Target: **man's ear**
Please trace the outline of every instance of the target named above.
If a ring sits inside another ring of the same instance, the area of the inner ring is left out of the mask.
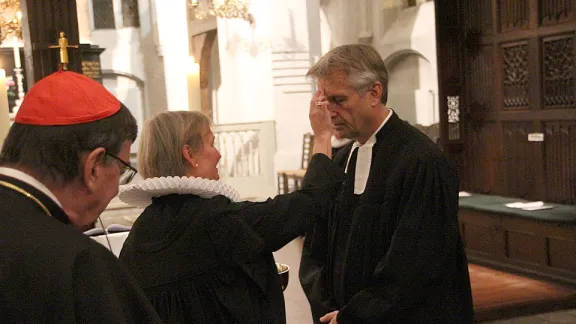
[[[91,194],[93,192],[97,189],[98,178],[102,175],[104,164],[105,154],[106,150],[100,147],[91,151],[84,156],[84,162],[81,169],[82,182]]]
[[[381,98],[383,94],[383,89],[382,85],[379,81],[375,81],[372,85],[368,92],[367,92],[370,96],[371,105],[374,107],[378,105],[381,101]]]
[[[192,148],[187,144],[185,144],[182,148],[181,152],[184,159],[185,160],[191,165],[189,166],[197,166],[197,162],[196,159],[192,153]]]

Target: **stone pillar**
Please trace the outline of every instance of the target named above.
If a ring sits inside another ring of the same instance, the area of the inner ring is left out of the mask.
[[[92,44],[92,33],[90,21],[91,21],[90,16],[90,12],[89,7],[90,3],[89,0],[76,0],[78,21],[79,35],[80,42],[83,44]]]
[[[160,54],[163,58],[168,110],[188,110],[188,100],[187,71],[186,66],[189,61],[189,45],[187,19],[187,0],[174,0],[168,6],[162,1],[155,1],[157,20],[158,35]]]

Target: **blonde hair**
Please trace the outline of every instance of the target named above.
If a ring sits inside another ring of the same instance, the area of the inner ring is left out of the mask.
[[[187,162],[182,155],[182,149],[186,144],[190,146],[193,154],[201,151],[203,147],[202,136],[205,131],[210,128],[211,122],[209,118],[201,112],[191,111],[169,111],[161,113],[146,121],[143,128],[138,153],[138,163],[139,171],[144,178],[160,177],[167,176],[185,176],[188,167]]]
[[[359,44],[352,44],[339,46],[331,50],[326,54],[313,66],[308,70],[306,77],[323,78],[335,71],[344,71],[348,76],[349,85],[360,93],[367,90],[374,82],[379,81],[382,85],[382,92],[381,103],[386,104],[388,95],[388,73],[383,60],[375,48],[369,45]]]

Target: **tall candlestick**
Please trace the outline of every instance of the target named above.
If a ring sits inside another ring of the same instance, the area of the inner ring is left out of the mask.
[[[14,53],[15,67],[17,68],[21,68],[21,63],[20,52],[19,41],[18,37],[14,37],[14,49],[13,47]]]
[[[0,69],[0,149],[7,134],[10,127],[10,123],[9,108],[7,92],[6,85],[6,74],[4,69]]]
[[[200,73],[199,64],[195,62],[194,57],[189,58],[187,74],[188,91],[189,111],[201,111],[200,88]]]

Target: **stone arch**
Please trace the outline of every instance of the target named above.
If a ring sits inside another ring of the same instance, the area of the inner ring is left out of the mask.
[[[413,49],[402,49],[397,51],[396,51],[387,56],[384,60],[384,62],[387,68],[388,68],[393,65],[399,60],[406,56],[411,54],[416,55],[420,57],[429,63],[430,63],[430,60],[424,55],[420,52]]]
[[[437,82],[434,75],[434,67],[429,60],[421,53],[412,49],[402,49],[391,54],[384,60],[389,73],[389,85],[388,83],[389,96],[388,105],[398,113],[400,117],[406,120],[412,124],[429,125],[436,123],[438,119],[438,115],[436,105]]]

